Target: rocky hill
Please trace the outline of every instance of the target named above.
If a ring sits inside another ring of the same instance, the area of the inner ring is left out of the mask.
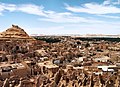
[[[29,36],[24,30],[25,29],[23,29],[16,25],[12,25],[12,27],[7,29],[7,30],[1,33],[0,34],[0,40],[35,40],[35,39]]]

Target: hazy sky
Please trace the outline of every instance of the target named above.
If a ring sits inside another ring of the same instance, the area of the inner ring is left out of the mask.
[[[29,34],[120,34],[120,0],[0,0],[0,32],[3,31],[8,28],[11,27],[12,24],[16,24],[23,28]]]

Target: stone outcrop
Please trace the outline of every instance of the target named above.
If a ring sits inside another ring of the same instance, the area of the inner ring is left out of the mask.
[[[24,30],[25,29],[23,29],[16,25],[12,25],[12,27],[7,29],[7,30],[1,33],[0,34],[0,40],[35,40],[35,39],[29,36]]]

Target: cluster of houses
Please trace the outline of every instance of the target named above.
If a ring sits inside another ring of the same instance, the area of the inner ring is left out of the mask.
[[[40,41],[33,39],[27,35],[25,35],[26,33],[20,27],[13,25],[10,29],[5,32],[4,31],[4,36],[1,36],[0,43],[0,87],[119,87],[120,85],[120,58],[119,60],[120,55],[119,51],[120,47],[120,43],[118,42],[103,41],[87,41],[77,40],[71,37],[65,37],[61,36],[59,42],[52,43],[48,43],[44,41]],[[10,34],[14,34],[13,33],[14,30],[15,35],[11,38]],[[9,34],[9,32],[12,32],[12,33]],[[21,36],[22,38],[18,38]],[[23,37],[22,35],[23,32]],[[7,33],[7,38],[6,36]]]

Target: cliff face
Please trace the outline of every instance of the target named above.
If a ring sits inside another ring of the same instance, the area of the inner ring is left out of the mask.
[[[12,27],[7,29],[7,30],[1,33],[0,34],[0,39],[11,39],[24,40],[35,40],[35,39],[29,36],[24,30],[25,29],[23,29],[16,25],[12,25]]]

